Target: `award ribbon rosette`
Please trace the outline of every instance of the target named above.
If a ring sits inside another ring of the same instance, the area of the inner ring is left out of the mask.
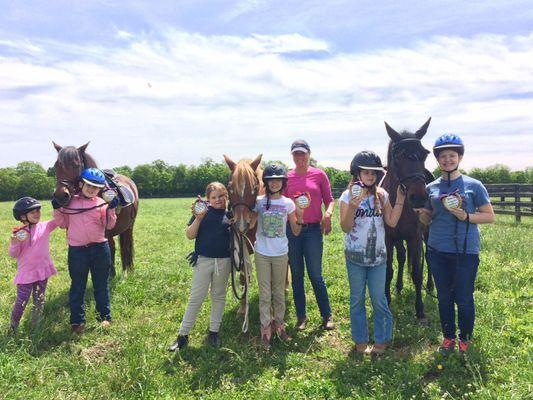
[[[305,192],[297,192],[294,196],[295,202],[298,207],[302,209],[305,209],[309,207],[311,203],[311,199],[309,193]]]
[[[462,204],[462,198],[458,190],[455,190],[454,192],[447,194],[443,194],[439,197],[445,208],[449,210],[452,209],[456,209],[461,208]]]
[[[351,188],[351,194],[352,198],[359,198],[363,196],[364,190],[364,186],[362,182],[358,181],[356,182],[354,182]]]
[[[29,232],[26,227],[17,227],[12,229],[12,231],[15,236],[17,240],[22,241],[20,242],[27,240],[29,236]]]
[[[194,214],[197,215],[204,213],[208,208],[208,203],[202,200],[197,200],[194,205]]]
[[[113,189],[109,188],[104,190],[102,193],[102,197],[103,199],[106,203],[110,203],[115,198],[117,194],[116,193]]]

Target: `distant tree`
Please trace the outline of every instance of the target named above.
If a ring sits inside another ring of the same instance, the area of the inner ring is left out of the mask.
[[[18,163],[16,167],[17,173],[21,174],[32,173],[41,173],[46,175],[46,171],[42,166],[41,164],[36,162],[30,161],[24,161],[19,163]]]
[[[0,168],[0,200],[6,201],[7,200],[16,200],[16,189],[20,178],[15,168],[8,167],[6,168]]]
[[[127,176],[131,178],[133,174],[133,170],[128,166],[119,166],[121,167],[117,167],[113,168],[114,171],[119,174]]]

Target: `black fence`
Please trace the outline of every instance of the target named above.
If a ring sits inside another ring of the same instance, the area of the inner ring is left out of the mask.
[[[496,214],[514,215],[517,222],[520,222],[522,216],[533,216],[533,185],[529,184],[488,184],[485,185],[490,196],[493,207]]]

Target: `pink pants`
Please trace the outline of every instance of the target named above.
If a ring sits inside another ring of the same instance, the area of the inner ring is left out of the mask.
[[[32,322],[32,325],[36,325],[39,320],[44,306],[45,298],[45,293],[48,279],[27,284],[17,284],[17,297],[11,315],[11,326],[14,330],[17,328],[30,297],[33,295]]]

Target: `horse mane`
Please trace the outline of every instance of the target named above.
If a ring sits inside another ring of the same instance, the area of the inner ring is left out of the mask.
[[[233,187],[236,193],[237,193],[242,197],[244,197],[244,191],[248,182],[252,188],[255,184],[255,183],[258,178],[256,172],[261,169],[259,168],[255,171],[252,169],[250,164],[252,160],[243,159],[238,162],[236,166],[233,174],[234,178]],[[262,169],[261,174],[262,176]]]

